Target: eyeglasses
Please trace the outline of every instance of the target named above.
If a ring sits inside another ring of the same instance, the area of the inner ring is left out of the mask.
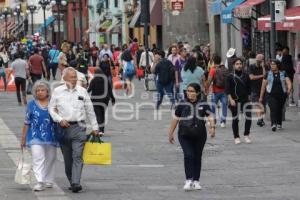
[[[196,91],[194,90],[187,90],[188,93],[196,93]]]

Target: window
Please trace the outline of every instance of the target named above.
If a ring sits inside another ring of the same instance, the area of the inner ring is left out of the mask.
[[[105,1],[106,5],[106,9],[110,8],[109,7],[109,0],[107,0]]]
[[[114,5],[117,9],[119,6],[119,0],[114,0]]]

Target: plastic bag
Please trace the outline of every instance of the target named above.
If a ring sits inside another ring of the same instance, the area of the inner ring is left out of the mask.
[[[27,90],[26,91],[27,95],[31,95],[32,93],[33,83],[31,79],[28,81]]]
[[[19,160],[17,168],[15,175],[15,181],[16,183],[24,185],[25,184],[30,184],[31,180],[31,165],[32,167],[30,155],[28,151],[22,149]]]
[[[99,138],[101,137],[90,136],[89,140],[85,144],[83,154],[83,158],[84,164],[89,165],[111,165],[112,163],[112,157],[111,153],[112,151],[111,147],[111,143],[105,143]]]

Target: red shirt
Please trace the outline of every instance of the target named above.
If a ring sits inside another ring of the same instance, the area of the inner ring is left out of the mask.
[[[223,88],[216,86],[213,82],[213,93],[220,93],[225,91],[225,88]],[[214,79],[216,72],[216,67],[215,66],[211,68],[209,74],[210,77],[211,75],[212,79]]]
[[[43,67],[42,63],[44,62],[44,58],[41,56],[37,54],[32,55],[29,59],[29,63],[31,64],[30,70],[30,74],[31,73],[39,75],[43,73]]]
[[[130,47],[130,48],[132,55],[136,55],[136,51],[137,52],[139,48],[137,43],[135,42],[133,42]]]
[[[113,60],[115,65],[118,65],[119,63],[119,57],[121,53],[121,51],[115,51],[113,54]]]

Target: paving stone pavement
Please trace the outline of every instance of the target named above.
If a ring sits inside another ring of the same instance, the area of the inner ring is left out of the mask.
[[[208,139],[204,152],[203,161],[203,168],[201,177],[202,191],[185,192],[181,189],[184,183],[183,154],[177,141],[175,145],[168,144],[167,133],[171,116],[168,104],[162,107],[161,119],[156,115],[151,105],[144,105],[137,111],[138,106],[146,102],[153,102],[153,92],[142,94],[141,82],[136,81],[137,94],[129,100],[117,100],[124,103],[129,102],[133,105],[133,112],[118,114],[118,116],[127,117],[133,115],[133,119],[125,121],[114,120],[111,114],[112,108],[109,109],[107,131],[104,141],[112,142],[113,150],[113,166],[85,166],[82,177],[83,193],[73,194],[68,191],[68,184],[64,172],[61,153],[58,154],[56,182],[62,193],[51,189],[37,195],[32,192],[29,186],[20,186],[14,183],[15,163],[9,158],[9,151],[17,151],[17,148],[11,149],[0,147],[0,200],[5,199],[56,199],[78,199],[92,200],[96,199],[117,200],[174,200],[181,199],[228,200],[300,200],[300,159],[299,108],[289,108],[286,116],[287,120],[284,124],[284,129],[275,133],[271,132],[268,121],[266,128],[260,128],[253,122],[251,134],[253,139],[253,144],[247,145],[243,143],[237,146],[234,145],[229,122],[226,129],[217,128],[215,140]],[[24,117],[25,108],[17,105],[15,94],[0,92],[0,117],[4,123],[16,137],[20,138]],[[117,110],[130,109],[127,104],[117,106]],[[3,127],[0,127],[0,134],[5,134]]]

